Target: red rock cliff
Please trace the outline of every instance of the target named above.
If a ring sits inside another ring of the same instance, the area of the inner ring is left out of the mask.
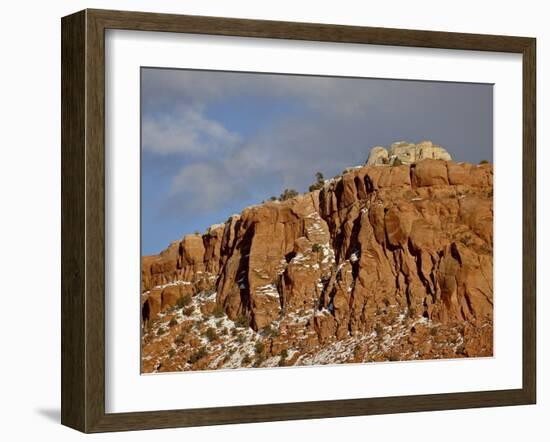
[[[246,317],[255,331],[274,323],[283,329],[295,317],[306,318],[304,325],[308,338],[320,343],[372,330],[380,320],[380,312],[390,309],[414,317],[424,317],[442,324],[464,321],[475,323],[492,320],[493,305],[492,258],[493,245],[492,164],[476,165],[439,160],[425,159],[415,164],[395,166],[367,166],[351,169],[341,177],[327,181],[322,189],[284,201],[268,202],[248,208],[219,225],[211,226],[204,235],[187,235],[156,256],[147,256],[142,259],[142,296],[144,321],[154,320],[159,313],[174,306],[182,295],[215,292],[215,302],[231,320]]]

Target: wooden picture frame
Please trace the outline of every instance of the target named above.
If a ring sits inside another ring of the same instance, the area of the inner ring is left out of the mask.
[[[84,432],[99,432],[317,418],[530,404],[536,401],[536,233],[536,41],[532,38],[302,23],[99,10],[84,10],[62,19],[62,318],[62,424]],[[518,53],[523,59],[523,331],[523,385],[519,389],[290,403],[109,414],[105,412],[105,217],[105,29],[139,30],[314,41]]]

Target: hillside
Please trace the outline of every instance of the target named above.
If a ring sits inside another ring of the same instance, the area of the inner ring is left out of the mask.
[[[447,159],[414,158],[414,162],[397,161],[390,155],[390,161],[368,161],[372,164],[348,169],[342,176],[325,181],[319,189],[282,201],[271,201],[248,208],[219,225],[212,226],[203,234],[185,235],[158,255],[142,257],[142,372],[358,362],[492,356],[493,284],[493,251],[492,164],[457,163]]]

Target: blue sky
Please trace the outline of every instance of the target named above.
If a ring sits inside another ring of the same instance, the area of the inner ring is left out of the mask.
[[[492,161],[493,135],[493,87],[487,84],[454,83],[288,75],[146,68],[142,68],[141,94],[142,108],[142,161],[141,165],[142,207],[141,223],[142,251],[144,255],[158,253],[171,242],[195,231],[204,232],[209,225],[225,221],[230,215],[290,188],[303,192],[315,180],[314,175],[319,170],[328,178],[341,173],[344,168],[364,163],[371,147],[378,145],[389,147],[391,143],[404,140],[414,142],[428,139],[446,148],[456,161],[478,162],[483,159]]]

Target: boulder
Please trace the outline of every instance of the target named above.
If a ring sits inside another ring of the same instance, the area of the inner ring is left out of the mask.
[[[413,182],[416,187],[428,187],[444,185],[448,185],[449,183],[447,168],[447,164],[444,160],[425,159],[420,161],[412,168]]]
[[[377,146],[371,149],[368,158],[366,165],[369,166],[388,164],[388,158],[389,154],[385,147]]]
[[[434,145],[429,139],[416,144],[403,141],[393,143],[390,147],[389,151],[380,146],[373,147],[370,151],[366,166],[387,165],[413,164],[424,159],[437,159],[447,161],[451,161],[452,157],[442,146]]]

